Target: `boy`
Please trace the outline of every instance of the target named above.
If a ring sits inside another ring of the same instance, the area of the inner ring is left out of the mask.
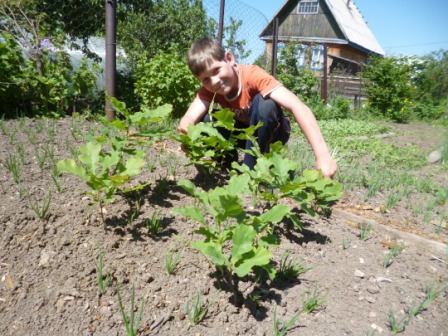
[[[269,148],[270,143],[280,140],[285,143],[288,137],[279,125],[283,118],[282,109],[290,111],[306,137],[312,148],[315,155],[315,168],[322,171],[324,177],[332,178],[336,172],[337,166],[330,154],[319,128],[316,120],[310,109],[294,94],[286,88],[272,76],[258,66],[237,64],[232,54],[224,49],[217,40],[204,38],[195,42],[190,49],[188,55],[188,64],[191,71],[201,82],[203,86],[181,120],[177,130],[187,135],[189,125],[208,120],[207,111],[213,99],[224,108],[228,108],[235,113],[234,119],[238,125],[255,125],[260,121],[264,123],[256,132],[257,140],[261,151],[266,152]],[[244,162],[252,169],[255,164],[255,158],[245,153]],[[248,141],[246,150],[253,145]]]

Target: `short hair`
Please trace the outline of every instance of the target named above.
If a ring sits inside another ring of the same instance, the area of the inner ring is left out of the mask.
[[[203,38],[198,40],[193,44],[189,50],[187,59],[189,68],[193,75],[197,76],[205,70],[207,65],[214,61],[221,61],[225,59],[225,50],[222,46],[218,40],[209,38]]]

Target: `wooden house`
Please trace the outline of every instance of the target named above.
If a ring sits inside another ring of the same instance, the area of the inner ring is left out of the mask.
[[[299,67],[308,64],[310,68],[321,73],[348,76],[355,76],[370,55],[384,55],[384,52],[355,4],[353,0],[287,0],[261,33],[260,37],[266,44],[266,53],[269,57],[272,53],[273,42],[277,36],[279,47],[287,43],[293,42],[302,44],[303,54],[298,56],[297,63]],[[278,29],[274,28],[277,21]]]

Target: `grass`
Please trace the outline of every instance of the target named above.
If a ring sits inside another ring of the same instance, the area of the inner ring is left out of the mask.
[[[143,298],[140,306],[137,319],[135,317],[134,307],[135,295],[135,289],[133,285],[132,289],[130,309],[129,315],[125,312],[119,288],[117,288],[117,292],[120,312],[121,312],[127,336],[136,336],[138,333],[142,318],[144,303]]]
[[[389,318],[388,325],[393,336],[399,333],[404,332],[407,326],[413,318],[428,308],[431,303],[435,301],[438,296],[448,290],[448,285],[443,284],[440,286],[432,285],[428,285],[425,290],[425,297],[419,304],[410,306],[402,319],[397,319],[394,312],[391,308],[388,314]]]
[[[209,309],[214,303],[216,299],[219,292],[217,292],[208,304],[204,305],[202,301],[202,296],[200,292],[198,292],[191,301],[188,302],[185,308],[186,315],[190,321],[191,325],[195,325],[202,321],[207,313]]]
[[[20,178],[23,172],[23,165],[22,165],[20,157],[15,155],[14,153],[9,152],[7,157],[6,159],[1,161],[1,162],[7,170],[11,173],[13,180],[16,185],[20,185]]]
[[[290,319],[283,323],[277,318],[277,314],[276,309],[277,311],[277,305],[274,309],[274,319],[273,317],[274,325],[274,330],[273,335],[276,336],[284,336],[288,333],[287,332],[295,322],[300,315],[303,311],[304,310],[300,310],[293,315]]]
[[[105,253],[100,250],[96,261],[97,283],[98,290],[100,296],[104,294],[109,286],[111,282],[112,278],[112,274],[110,272],[106,275],[104,275],[103,270],[103,260],[104,254]]]
[[[283,279],[290,280],[297,279],[298,275],[307,271],[314,267],[308,267],[304,266],[301,262],[296,261],[290,257],[291,253],[291,250],[286,250],[282,255],[277,273],[277,276]]]
[[[165,268],[167,272],[169,275],[173,275],[175,272],[175,270],[180,263],[182,254],[184,249],[184,247],[183,247],[176,253],[174,249],[170,248],[166,253],[165,258]]]
[[[42,222],[46,219],[51,202],[52,196],[51,189],[48,189],[48,190],[40,203],[33,195],[29,194],[28,193],[28,197],[29,203],[31,207],[36,215],[37,218]]]
[[[400,254],[403,249],[402,245],[401,247],[396,241],[394,242],[393,242],[388,253],[385,257],[383,261],[383,266],[384,268],[388,268],[393,262],[396,257]]]
[[[442,147],[442,164],[427,170],[427,153],[412,145],[399,147],[374,136],[388,132],[390,128],[375,122],[349,119],[333,121],[319,121],[319,126],[331,150],[337,153],[338,170],[336,179],[342,183],[346,193],[357,192],[360,196],[360,202],[369,202],[372,198],[383,200],[384,207],[388,210],[392,209],[403,201],[408,202],[412,194],[411,208],[412,216],[426,223],[439,219],[438,213],[442,212],[448,198],[446,186],[434,181],[432,173],[443,174],[448,171],[448,135]],[[314,168],[314,158],[313,153],[303,135],[298,130],[294,130],[297,136],[288,143],[288,156],[299,161],[301,170]],[[425,175],[417,171],[423,167],[428,171]],[[416,205],[414,199],[418,199],[421,204]],[[389,139],[393,139],[393,134]]]
[[[146,227],[148,231],[148,235],[152,236],[150,237],[155,237],[158,233],[160,229],[162,226],[162,220],[160,212],[156,211],[154,211],[150,219],[145,219],[145,227]]]
[[[369,223],[362,223],[359,228],[359,232],[361,241],[364,242],[369,238],[372,231],[372,225]]]

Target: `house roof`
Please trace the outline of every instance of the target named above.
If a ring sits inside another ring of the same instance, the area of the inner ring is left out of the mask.
[[[352,0],[319,0],[325,2],[343,34],[346,40],[341,40],[335,42],[338,43],[347,43],[353,47],[368,52],[372,52],[380,55],[384,55],[384,52],[380,45],[371,31],[363,17],[355,4]],[[297,5],[300,0],[287,0],[269,23],[260,35],[260,37],[266,36],[266,32],[272,31],[270,28],[275,17],[281,17],[289,14],[293,8]]]

